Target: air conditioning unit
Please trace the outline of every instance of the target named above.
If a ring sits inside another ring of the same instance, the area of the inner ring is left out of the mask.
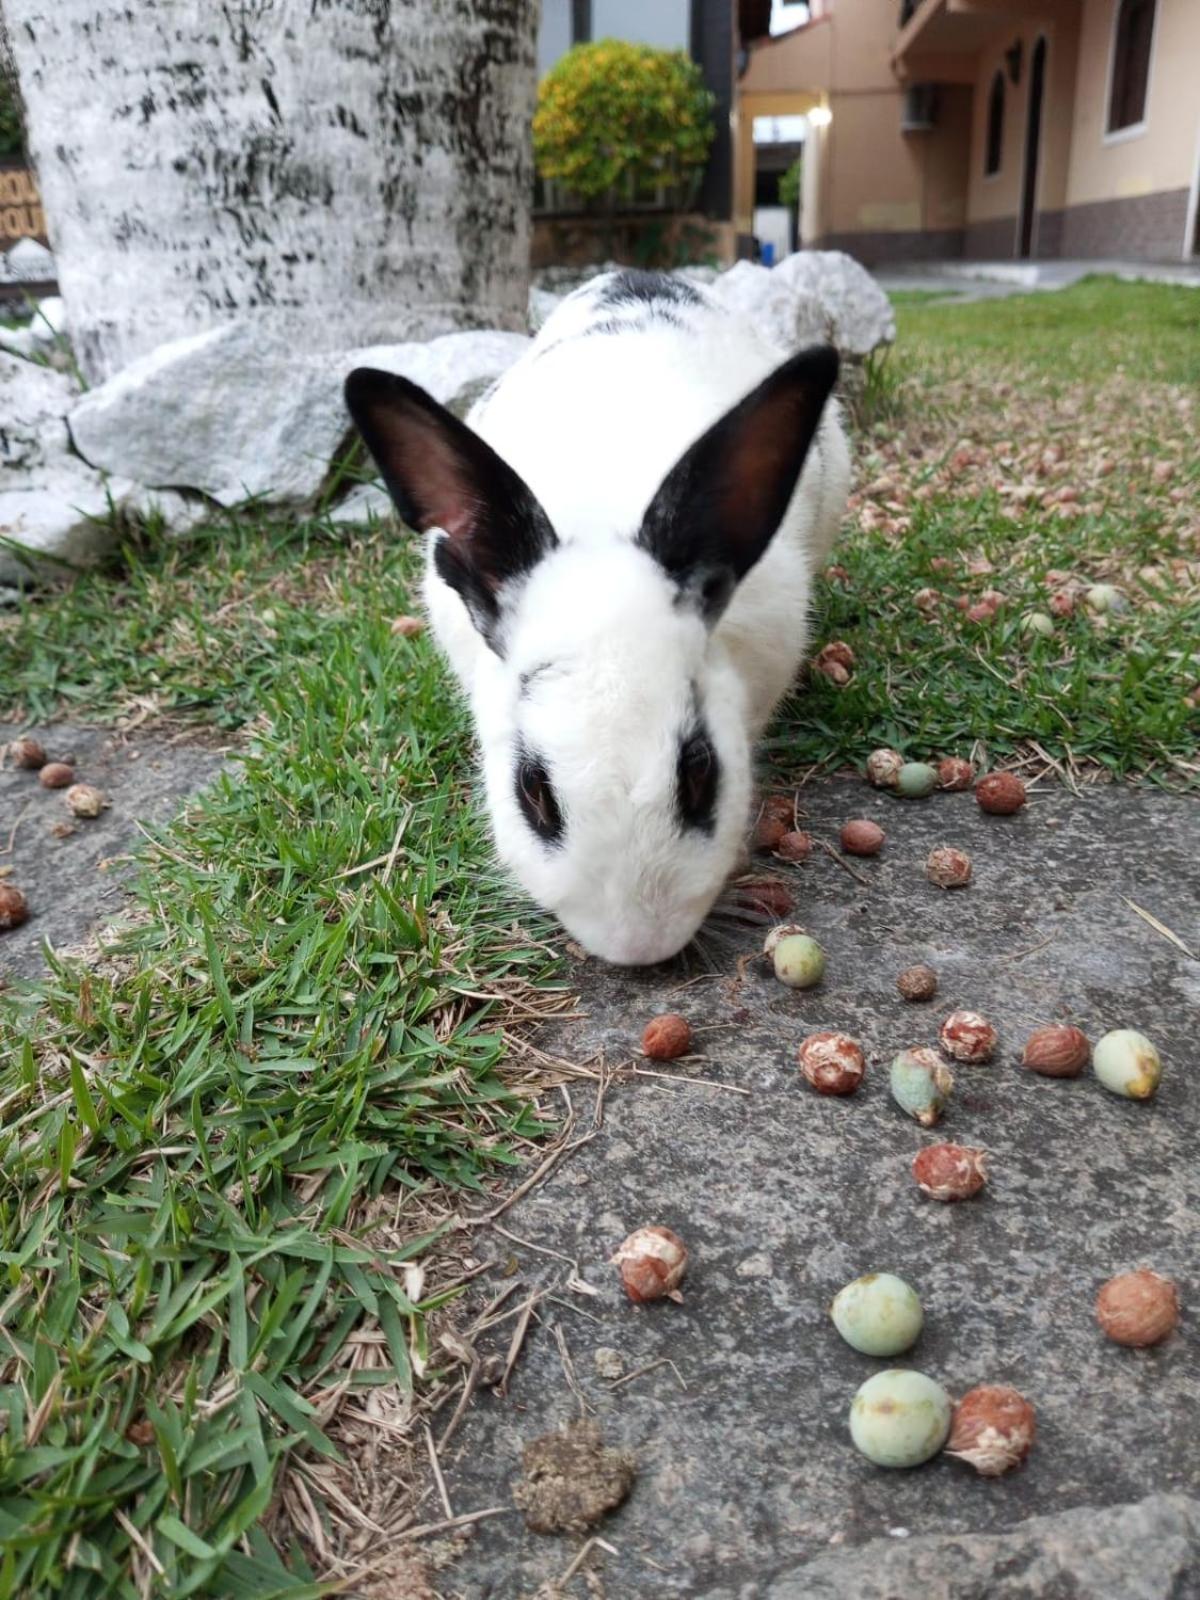
[[[937,84],[917,84],[906,88],[904,96],[901,121],[901,131],[905,133],[931,130],[936,126],[937,110]]]

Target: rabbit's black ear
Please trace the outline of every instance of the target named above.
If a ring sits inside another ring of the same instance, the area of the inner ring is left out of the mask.
[[[365,367],[352,371],[344,385],[347,406],[405,523],[422,533],[434,527],[444,531],[433,556],[441,578],[461,595],[475,624],[491,647],[500,651],[499,627],[504,588],[526,575],[558,543],[551,524],[530,488],[482,439],[417,385],[399,376]]]
[[[770,375],[693,444],[667,476],[647,510],[637,539],[661,564],[712,624],[718,619],[738,583],[764,553],[785,514],[826,403],[838,376],[838,353],[830,346],[816,346],[795,356]]]

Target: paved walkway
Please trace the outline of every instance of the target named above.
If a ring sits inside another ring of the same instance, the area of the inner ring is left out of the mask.
[[[1062,289],[1090,275],[1109,275],[1125,281],[1150,281],[1200,289],[1200,263],[1152,263],[1120,260],[978,261],[955,260],[894,265],[873,273],[885,291],[905,290],[944,291],[958,301],[1000,298],[1018,294]]]
[[[564,1029],[555,1046],[571,1062],[631,1062],[644,1020],[663,1009],[685,1012],[697,1030],[700,1058],[650,1066],[677,1077],[620,1077],[606,1088],[600,1129],[502,1218],[505,1234],[473,1243],[501,1265],[480,1296],[518,1282],[509,1306],[545,1290],[505,1399],[480,1397],[443,1464],[456,1513],[507,1503],[525,1442],[588,1411],[611,1444],[634,1452],[638,1474],[627,1504],[595,1529],[615,1553],[592,1548],[595,1588],[576,1574],[562,1595],[710,1600],[880,1600],[920,1594],[946,1600],[1064,1595],[1151,1600],[1200,1594],[1200,1325],[1195,1243],[1200,1227],[1200,1086],[1195,1037],[1200,967],[1134,911],[1131,900],[1200,950],[1200,812],[1195,799],[1128,787],[1036,793],[1016,818],[985,817],[966,793],[903,803],[847,779],[804,790],[810,829],[828,839],[849,815],[877,817],[889,834],[882,857],[854,864],[860,884],[825,854],[787,873],[800,896],[797,914],[828,950],[827,981],[809,994],[784,989],[754,961],[737,982],[738,955],[759,945],[748,932],[714,978],[683,987],[679,972],[621,973],[589,961],[573,969],[587,1018]],[[1016,1385],[1038,1405],[1039,1442],[1023,1470],[992,1481],[945,1457],[910,1473],[874,1469],[850,1447],[846,1413],[857,1385],[882,1365],[915,1365],[958,1394],[983,1380]],[[1168,1066],[1158,1101],[1138,1105],[1109,1095],[1090,1073],[1076,1081],[1039,1079],[1017,1066],[1021,1043],[1039,1022],[1074,1020],[1094,1039],[1115,1026],[1141,1027],[1159,1043]],[[1002,1047],[994,1064],[962,1067],[943,1127],[927,1135],[889,1101],[885,1067],[897,1048],[934,1042],[941,1017],[958,1006],[977,1007],[1000,1027]],[[469,1600],[541,1600],[584,1542],[528,1532],[515,1511],[479,1524],[461,1563],[438,1576],[439,1592]],[[832,1330],[826,1307],[845,1281],[879,1268],[901,1273],[924,1298],[926,1328],[911,1356],[878,1362],[853,1351]],[[1105,1341],[1092,1318],[1096,1289],[1108,1276],[1141,1263],[1177,1276],[1187,1310],[1184,1328],[1157,1351],[1130,1352]],[[682,1304],[629,1305],[605,1259],[630,1229],[654,1221],[676,1229],[693,1251]],[[992,1179],[978,1200],[952,1207],[921,1197],[908,1170],[915,1150],[939,1137],[989,1148]],[[867,1081],[852,1100],[822,1100],[805,1087],[794,1063],[798,1040],[821,1027],[850,1031],[868,1052]],[[947,894],[923,878],[926,851],[944,841],[967,848],[976,866],[971,887]],[[893,987],[897,971],[921,959],[941,973],[941,994],[929,1005],[905,1005]],[[592,1130],[595,1082],[571,1082],[577,1136]],[[603,1350],[617,1351],[630,1381],[615,1384]],[[514,1325],[494,1332],[502,1357]],[[575,1267],[592,1294],[570,1288]]]

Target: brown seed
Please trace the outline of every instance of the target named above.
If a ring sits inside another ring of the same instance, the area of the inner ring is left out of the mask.
[[[769,817],[784,823],[789,828],[794,826],[795,814],[795,798],[791,795],[774,793],[764,796],[759,815]]]
[[[677,1287],[686,1270],[688,1251],[681,1238],[670,1229],[659,1225],[647,1225],[630,1234],[609,1260],[616,1265],[629,1298],[637,1304],[665,1297],[678,1301],[683,1299]]]
[[[73,768],[65,763],[57,762],[51,762],[42,766],[39,772],[39,781],[44,787],[52,789],[65,788],[74,783],[75,775]]]
[[[949,889],[966,886],[970,881],[972,870],[971,859],[965,852],[954,847],[942,846],[931,851],[926,862],[926,874],[933,883],[945,889]]]
[[[756,823],[752,839],[753,847],[760,851],[771,851],[776,849],[780,841],[789,830],[788,822],[763,813]]]
[[[1065,617],[1072,615],[1075,608],[1075,599],[1068,591],[1060,591],[1051,595],[1047,608],[1056,616]]]
[[[939,1035],[942,1046],[950,1056],[959,1061],[975,1063],[986,1062],[993,1055],[997,1042],[997,1031],[981,1014],[961,1008],[951,1013],[942,1024]]]
[[[1180,1319],[1179,1293],[1174,1281],[1144,1268],[1113,1277],[1100,1289],[1096,1303],[1096,1319],[1108,1337],[1119,1344],[1132,1347],[1147,1347],[1161,1342],[1176,1328]]]
[[[923,615],[930,616],[936,613],[942,597],[938,590],[931,588],[922,588],[914,593],[913,600],[916,607]]]
[[[394,619],[390,626],[391,634],[407,638],[417,636],[425,630],[426,624],[423,618],[410,615],[403,615]]]
[[[659,1060],[671,1060],[687,1054],[691,1044],[691,1029],[686,1019],[676,1014],[665,1014],[654,1018],[645,1026],[642,1037],[642,1052],[649,1058]]]
[[[850,672],[837,661],[830,661],[816,667],[817,671],[838,687],[844,687],[850,680]]]
[[[885,841],[886,834],[875,822],[865,819],[854,819],[845,823],[841,829],[840,840],[842,850],[846,853],[863,857],[873,856],[879,853]]]
[[[972,1465],[981,1476],[997,1476],[1020,1464],[1030,1452],[1036,1433],[1036,1413],[1033,1405],[1012,1387],[997,1385],[981,1385],[969,1391],[955,1407],[950,1436],[945,1447],[947,1453]]]
[[[0,932],[12,930],[24,923],[28,917],[28,905],[25,894],[13,884],[0,881]]]
[[[38,770],[46,763],[47,755],[43,746],[36,740],[30,737],[23,737],[10,742],[7,747],[7,756],[14,767],[25,770]]]
[[[812,660],[813,671],[824,676],[837,685],[842,686],[848,682],[855,663],[854,653],[844,641],[837,640],[825,645]]]
[[[980,601],[967,607],[965,614],[968,619],[974,622],[985,622],[993,619],[998,608],[995,604],[985,600]]]
[[[108,806],[109,802],[101,790],[89,784],[77,783],[68,788],[64,796],[64,800],[74,815],[86,818],[96,818]]]
[[[843,565],[833,564],[824,569],[824,576],[827,581],[834,582],[843,582],[848,581],[850,575],[848,570]]]
[[[780,839],[775,849],[775,854],[783,860],[794,863],[806,860],[811,854],[813,847],[812,837],[809,833],[801,830],[787,831]]]
[[[974,779],[974,769],[970,762],[956,757],[946,757],[937,764],[938,784],[941,789],[947,791],[963,791],[969,789]]]
[[[899,772],[905,763],[904,758],[899,752],[889,748],[881,748],[872,752],[866,763],[866,775],[872,786],[893,789],[897,787]]]
[[[927,965],[918,964],[903,971],[898,975],[896,982],[897,989],[905,1000],[916,1002],[931,999],[936,993],[938,985],[937,973]]]
[[[865,1069],[865,1059],[861,1048],[854,1039],[843,1033],[824,1031],[809,1035],[799,1046],[798,1059],[804,1077],[817,1092],[826,1095],[846,1095],[855,1091],[862,1079]]]
[[[949,1202],[970,1198],[979,1192],[985,1185],[985,1150],[951,1143],[942,1143],[923,1147],[912,1162],[913,1176],[922,1191],[936,1200]]]
[[[746,910],[780,918],[788,916],[794,908],[794,896],[787,886],[778,879],[764,878],[744,878],[732,886],[732,895],[737,905]]]
[[[138,1446],[146,1446],[154,1443],[155,1435],[153,1425],[147,1420],[141,1419],[130,1423],[125,1432],[125,1436],[128,1441]]]
[[[1012,772],[995,772],[981,779],[975,787],[975,795],[980,808],[989,814],[1006,815],[1016,812],[1026,803],[1026,791],[1023,781]]]
[[[1078,1028],[1063,1024],[1053,1024],[1035,1030],[1025,1044],[1022,1057],[1022,1066],[1041,1075],[1056,1077],[1075,1077],[1082,1072],[1090,1059],[1091,1047],[1086,1035]]]

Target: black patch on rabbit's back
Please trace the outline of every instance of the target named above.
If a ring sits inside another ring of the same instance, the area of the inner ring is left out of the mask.
[[[613,308],[641,303],[657,309],[665,305],[697,305],[702,303],[700,294],[688,283],[663,272],[628,269],[614,275],[598,297],[597,305]]]

